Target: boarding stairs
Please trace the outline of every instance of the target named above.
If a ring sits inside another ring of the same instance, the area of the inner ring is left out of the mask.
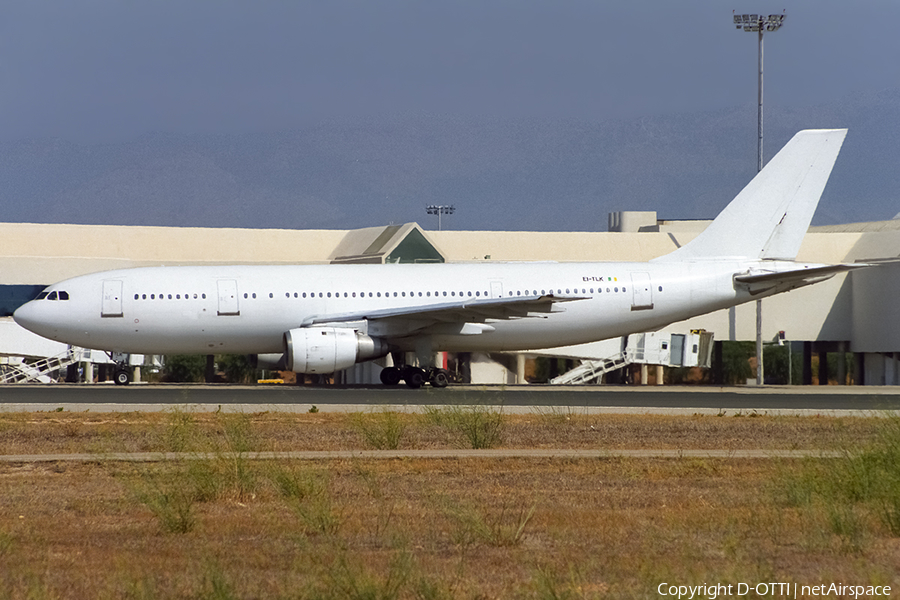
[[[599,383],[603,375],[611,371],[623,368],[632,362],[627,353],[623,351],[612,356],[597,360],[589,360],[583,361],[580,365],[565,373],[550,380],[550,384],[561,385],[584,384],[596,382]]]
[[[75,348],[70,346],[67,351],[55,356],[43,358],[33,363],[27,363],[20,359],[10,359],[5,363],[0,365],[0,384],[21,383],[50,383],[56,380],[51,375],[55,372],[59,371],[82,360],[83,349]]]

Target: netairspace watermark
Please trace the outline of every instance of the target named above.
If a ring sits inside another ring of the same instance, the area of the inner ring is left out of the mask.
[[[656,588],[659,595],[683,600],[702,599],[715,600],[719,598],[763,597],[778,598],[804,598],[829,596],[856,600],[863,598],[890,597],[891,593],[891,586],[851,585],[840,583],[820,583],[816,585],[806,585],[790,582],[733,583],[729,584],[680,585],[663,582]]]

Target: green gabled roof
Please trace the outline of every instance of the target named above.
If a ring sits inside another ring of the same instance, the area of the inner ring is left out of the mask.
[[[446,261],[443,254],[416,223],[400,224],[349,231],[331,255],[331,264],[373,264],[396,263],[442,263]]]

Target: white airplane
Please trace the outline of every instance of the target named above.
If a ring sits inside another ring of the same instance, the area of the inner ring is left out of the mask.
[[[260,366],[285,368],[298,373],[327,374],[394,352],[416,352],[421,366],[392,366],[382,370],[382,383],[395,386],[402,380],[411,387],[448,385],[447,371],[429,365],[436,351],[512,351],[573,345],[658,329],[668,324],[825,280],[836,273],[865,265],[826,265],[793,262],[846,135],[846,129],[800,131],[737,196],[703,233],[681,248],[649,262],[524,263],[155,267],[109,271],[69,279],[50,286],[13,314],[19,325],[46,338],[116,354],[231,353],[257,355]],[[128,383],[129,375],[122,361],[114,379],[120,384]]]

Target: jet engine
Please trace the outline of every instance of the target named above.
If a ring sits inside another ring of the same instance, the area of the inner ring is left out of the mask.
[[[384,356],[389,352],[388,344],[383,340],[359,333],[352,329],[328,327],[295,328],[286,332],[284,338],[286,365],[288,369],[297,373],[316,374],[328,374],[348,368],[356,363]]]

